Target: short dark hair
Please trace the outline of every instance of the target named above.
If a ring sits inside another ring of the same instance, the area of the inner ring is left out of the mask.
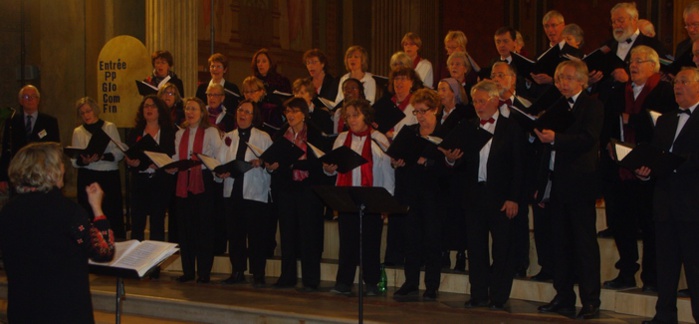
[[[508,26],[504,26],[502,27],[501,27],[496,30],[494,35],[497,36],[503,35],[505,34],[509,34],[509,35],[514,42],[516,40],[516,36],[517,30],[512,27]]]
[[[342,118],[346,118],[346,109],[351,106],[361,112],[364,116],[364,123],[368,125],[372,125],[374,121],[374,110],[369,101],[365,99],[354,99],[344,102],[341,112]]]
[[[310,117],[309,116],[309,107],[305,99],[298,97],[292,97],[284,102],[283,106],[286,108],[299,108],[306,118]]]
[[[165,50],[158,50],[151,54],[152,67],[153,66],[155,65],[155,60],[159,58],[161,59],[165,59],[168,63],[170,67],[174,66],[173,60],[174,61],[172,54],[169,51]]]

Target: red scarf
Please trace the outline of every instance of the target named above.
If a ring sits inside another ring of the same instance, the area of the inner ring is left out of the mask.
[[[302,130],[294,137],[294,132],[292,127],[288,127],[287,131],[284,133],[284,137],[300,148],[305,152],[298,160],[307,160],[307,142],[306,144],[307,136],[307,128],[304,123]],[[293,181],[302,181],[309,177],[309,172],[304,170],[293,169]]]
[[[179,171],[177,180],[176,193],[176,197],[186,198],[189,191],[193,194],[201,194],[204,190],[204,186],[202,174],[202,169],[201,165],[189,168],[188,172]],[[190,129],[188,126],[184,131],[184,132],[179,145],[179,159],[184,160],[189,158],[188,154],[188,146]],[[198,127],[195,136],[193,147],[193,153],[203,153],[203,146],[205,131],[203,127]]]
[[[347,147],[351,148],[352,136],[365,137],[365,141],[362,149],[361,156],[369,162],[360,166],[361,180],[361,187],[369,187],[373,186],[373,160],[371,148],[371,141],[372,143],[371,135],[372,129],[368,128],[366,131],[359,133],[353,133],[350,129],[343,145]],[[337,186],[353,186],[352,179],[352,172],[351,170],[345,173],[339,173],[337,177]]]
[[[418,66],[419,62],[423,59],[418,55],[417,55],[413,62],[413,69],[414,69]]]
[[[642,107],[647,96],[659,83],[661,77],[659,73],[654,73],[646,82],[643,88],[635,100],[634,97],[632,82],[627,83],[625,90],[625,107],[624,112],[630,115],[634,115],[642,112]],[[636,143],[636,130],[629,125],[623,125],[624,139],[625,142]],[[636,179],[635,175],[630,171],[621,167],[619,170],[619,175],[622,180],[632,180]]]

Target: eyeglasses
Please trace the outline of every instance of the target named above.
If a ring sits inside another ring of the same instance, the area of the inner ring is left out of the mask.
[[[20,97],[24,100],[35,100],[39,98],[39,96],[35,95],[24,95]]]
[[[693,82],[697,82],[697,80],[678,79],[676,79],[674,80],[673,81],[673,86],[678,85],[686,86]]]
[[[237,113],[243,115],[251,115],[254,114],[250,111],[246,110],[242,108],[238,108],[240,109],[237,109]]]
[[[207,93],[206,96],[209,97],[219,97],[224,95],[222,94],[215,94]]]
[[[163,95],[172,96],[176,95],[175,94],[175,92],[171,91],[167,91],[169,92],[163,92]]]
[[[321,62],[318,60],[307,60],[306,63],[306,65],[313,65],[318,64]]]
[[[158,107],[154,104],[144,104],[143,107],[146,108],[155,108]]]
[[[256,89],[258,90],[247,90],[243,91],[243,94],[252,94],[259,91],[263,91],[260,89]]]
[[[202,110],[198,107],[192,106],[187,106],[183,109],[186,111],[197,111]]]
[[[610,20],[612,25],[618,24],[616,25],[622,25],[627,21],[626,17],[620,17],[618,18]]]
[[[546,29],[552,28],[556,28],[561,25],[563,24],[559,23],[551,23],[549,24],[545,24],[542,26]]]
[[[509,74],[501,73],[493,73],[495,74],[491,74],[490,78],[492,79],[499,78],[503,78],[507,76],[509,76]]]
[[[638,65],[639,64],[641,64],[647,62],[654,62],[651,60],[644,60],[636,59],[638,60],[633,60],[629,61],[628,65],[634,64],[634,63]]]
[[[688,30],[690,29],[694,29],[695,30],[699,29],[699,23],[690,23],[692,24],[687,24],[683,27]]]
[[[413,116],[424,115],[428,112],[432,110],[430,109],[424,110],[416,109],[412,111]]]
[[[221,66],[220,64],[218,65],[210,65],[209,68],[210,70],[217,69],[222,69],[224,68],[222,64]]]

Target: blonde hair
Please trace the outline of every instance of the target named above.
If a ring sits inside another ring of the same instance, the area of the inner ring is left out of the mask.
[[[10,163],[8,170],[9,179],[17,192],[21,194],[35,191],[46,192],[57,186],[62,179],[64,171],[63,172],[62,145],[56,142],[36,142],[23,147],[13,158]]]
[[[645,55],[647,60],[651,61],[654,65],[653,72],[657,73],[660,69],[659,57],[656,51],[652,48],[648,46],[643,45],[639,45],[631,49],[630,54],[632,55],[634,54]]]
[[[555,82],[558,82],[560,75],[565,67],[571,66],[571,67],[575,68],[575,74],[576,80],[582,83],[583,90],[588,87],[588,69],[586,64],[581,60],[570,60],[568,61],[564,61],[559,64],[555,70],[554,79]]]
[[[95,116],[98,117],[100,112],[98,108],[97,104],[95,100],[89,97],[84,97],[77,100],[74,106],[76,110],[77,114],[77,115],[80,119],[81,115],[80,108],[85,105],[87,105],[92,109]]]
[[[445,46],[447,42],[454,41],[458,44],[457,45],[463,49],[463,51],[466,51],[467,42],[468,42],[467,38],[463,32],[458,30],[450,30],[445,37],[444,40]]]
[[[391,70],[395,70],[399,67],[407,67],[412,68],[413,66],[413,61],[406,53],[402,51],[399,51],[395,53],[391,56],[389,67],[390,65]]]

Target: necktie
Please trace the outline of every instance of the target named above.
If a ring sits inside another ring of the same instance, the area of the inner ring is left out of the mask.
[[[512,105],[512,101],[509,99],[505,100],[500,100],[499,102],[499,106],[505,105],[509,106],[508,107]]]
[[[571,97],[570,96],[567,100],[571,105],[575,103],[575,100]]]
[[[31,135],[32,131],[32,115],[27,115],[26,119],[25,128],[25,134],[28,139]]]
[[[492,118],[490,118],[486,120],[480,120],[480,124],[481,126],[485,125],[489,123],[493,123],[495,122],[494,118],[490,117]]]

